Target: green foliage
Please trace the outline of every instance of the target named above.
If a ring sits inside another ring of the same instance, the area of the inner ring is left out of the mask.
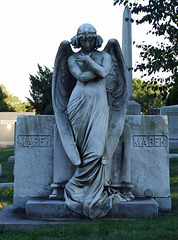
[[[169,152],[171,154],[178,154],[178,149],[170,149]]]
[[[13,203],[13,190],[14,190],[13,186],[7,186],[9,187],[0,188],[0,210],[6,205],[12,205]]]
[[[53,106],[51,102],[45,109],[44,114],[47,115],[54,115]]]
[[[156,83],[160,82],[165,84],[165,86],[162,90],[162,95],[165,99],[170,88],[174,84],[178,82],[178,78],[177,67],[178,66],[177,59],[178,48],[177,45],[178,31],[177,29],[178,25],[177,2],[176,0],[156,0],[142,1],[142,3],[138,3],[141,1],[127,0],[114,0],[114,4],[119,4],[128,5],[130,7],[132,14],[137,15],[136,23],[138,24],[149,23],[151,26],[149,33],[158,36],[163,36],[165,40],[164,42],[157,42],[154,46],[143,43],[136,46],[141,49],[140,56],[143,62],[142,64],[138,63],[135,71],[139,70],[143,72],[146,71],[146,73],[142,76],[148,76],[152,75],[151,82]],[[160,72],[165,73],[168,76],[160,78],[159,76],[155,76],[155,74]]]
[[[14,108],[15,112],[26,112],[27,110],[27,106],[29,106],[29,103],[23,102],[18,98],[20,97],[14,96],[11,94],[10,93],[7,97],[6,102]]]
[[[23,102],[16,96],[15,96],[11,94],[7,91],[5,86],[4,85],[0,85],[0,111],[3,112],[26,112],[27,110],[27,106],[29,106],[29,103]]]
[[[174,157],[176,158],[171,158],[170,161],[170,186],[172,202],[173,215],[178,216],[178,158]]]
[[[167,99],[166,100],[166,105],[178,105],[178,81],[177,84],[174,85],[170,91],[170,92]]]
[[[28,100],[35,110],[36,110],[37,114],[44,114],[45,109],[51,104],[52,100],[51,88],[52,84],[52,72],[45,66],[44,65],[44,70],[38,63],[38,70],[36,76],[30,75],[30,89],[31,87],[30,94],[32,99],[28,98]]]
[[[13,170],[14,166],[13,164],[8,164],[8,158],[14,154],[14,150],[12,149],[8,149],[3,150],[0,150],[0,163],[2,166],[2,176],[0,176],[0,183],[14,182]],[[6,205],[12,205],[13,203],[13,187],[9,186],[10,187],[0,188],[0,210]]]
[[[11,106],[6,102],[7,96],[5,92],[4,91],[5,87],[2,85],[0,85],[0,112],[9,112],[14,111],[14,108]]]
[[[160,93],[160,88],[161,86],[157,84],[155,85],[143,81],[139,79],[134,78],[133,81],[133,99],[141,105],[141,111],[144,115],[148,115],[151,114],[150,111],[151,108],[157,108],[162,106],[162,97]]]
[[[3,169],[2,176],[0,178],[0,182],[2,183],[13,182],[14,180],[13,171],[14,165],[12,164],[8,164],[8,159],[9,157],[14,155],[14,150],[12,149],[2,149],[4,150],[0,150],[0,163],[2,166],[2,171]]]

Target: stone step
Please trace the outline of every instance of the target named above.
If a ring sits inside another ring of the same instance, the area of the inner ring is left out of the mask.
[[[57,200],[39,199],[32,199],[27,201],[26,206],[26,214],[29,219],[47,220],[52,219],[50,220],[67,219],[83,219],[84,217],[79,215],[75,213],[69,209],[64,201]],[[114,205],[113,207],[108,214],[103,218],[112,219],[127,218],[131,219],[146,218],[150,218],[158,215],[158,205],[156,201],[154,199],[150,198],[151,199],[136,199],[132,201]]]

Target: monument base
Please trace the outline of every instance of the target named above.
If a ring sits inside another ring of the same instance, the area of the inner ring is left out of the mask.
[[[155,199],[158,204],[158,209],[159,213],[170,213],[172,210],[172,202],[171,197],[164,198],[159,197],[155,198]]]
[[[28,200],[26,204],[26,212],[27,218],[31,219],[42,220],[46,220],[73,219],[84,219],[85,217],[75,213],[69,209],[64,201],[57,200],[41,199],[37,199],[33,200]],[[114,205],[112,209],[110,211],[104,218],[111,219],[128,218],[132,219],[145,218],[150,218],[158,215],[158,204],[154,199],[150,198],[148,199],[136,199],[132,201]]]

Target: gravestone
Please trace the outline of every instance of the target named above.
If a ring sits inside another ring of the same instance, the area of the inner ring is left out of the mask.
[[[20,115],[33,115],[36,113],[32,112],[0,112],[0,149],[7,148],[13,148],[14,146],[14,135],[15,123],[17,120],[17,116]]]
[[[15,160],[14,193],[14,209],[25,209],[26,201],[30,198],[43,197],[49,197],[51,190],[50,186],[52,182],[53,176],[53,152],[54,148],[53,140],[54,116],[43,116],[18,116],[16,126]]]
[[[10,156],[8,159],[8,164],[15,164],[15,156]]]
[[[169,148],[172,149],[178,149],[178,105],[173,105],[171,106],[167,106],[161,107],[160,115],[166,115],[168,116],[169,126]]]

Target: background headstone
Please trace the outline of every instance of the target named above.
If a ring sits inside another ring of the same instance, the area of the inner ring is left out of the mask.
[[[169,128],[169,148],[172,149],[178,149],[178,105],[174,105],[170,106],[167,106],[161,107],[160,115],[166,115],[168,116]]]
[[[17,120],[17,116],[20,115],[35,115],[35,113],[33,112],[0,112],[0,149],[9,148],[13,148],[14,146],[14,134],[15,126],[14,128],[15,123]]]
[[[15,164],[15,156],[10,156],[8,159],[8,164]]]

